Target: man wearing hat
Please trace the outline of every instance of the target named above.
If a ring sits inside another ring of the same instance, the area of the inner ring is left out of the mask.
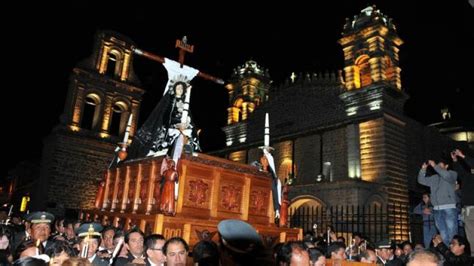
[[[223,265],[227,265],[226,260],[227,259],[237,265],[249,265],[256,262],[258,256],[263,247],[262,241],[259,235],[251,225],[243,221],[239,220],[230,219],[221,221],[218,225],[218,230],[220,237],[220,246]]]
[[[102,266],[109,265],[109,262],[100,258],[96,253],[100,245],[101,241],[101,232],[103,228],[100,224],[96,223],[84,223],[76,230],[77,236],[78,234],[80,253],[80,257],[86,258],[94,265]]]
[[[400,266],[404,265],[402,261],[394,256],[392,246],[389,240],[382,240],[376,244],[376,248],[375,251],[377,258],[377,265],[396,266]]]
[[[37,212],[33,212],[27,215],[26,219],[30,225],[27,229],[27,232],[31,239],[35,242],[38,247],[40,242],[43,246],[42,251],[51,244],[51,241],[47,241],[51,234],[51,225],[55,218],[53,214],[47,212],[41,211]]]

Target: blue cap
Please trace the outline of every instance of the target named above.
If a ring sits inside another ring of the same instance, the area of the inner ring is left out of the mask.
[[[249,224],[243,221],[239,220],[230,219],[221,221],[218,225],[218,231],[221,237],[223,244],[231,250],[240,253],[248,253],[253,251],[263,246],[262,241],[259,235],[253,227]]]
[[[31,223],[33,224],[42,223],[51,223],[53,222],[55,218],[53,214],[47,212],[41,211],[37,211],[39,212],[34,212],[30,213],[26,216],[26,220]]]
[[[88,236],[91,237],[96,236],[101,237],[101,232],[103,229],[103,228],[100,224],[96,223],[84,223],[80,225],[80,227],[75,230],[75,231],[79,238],[80,237],[84,237]]]

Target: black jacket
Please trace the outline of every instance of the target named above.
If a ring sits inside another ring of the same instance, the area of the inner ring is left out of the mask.
[[[461,189],[462,195],[461,199],[464,206],[474,206],[474,176],[473,172],[474,166],[474,158],[467,157],[466,155],[464,159],[458,157],[457,162],[453,162],[453,169],[457,172],[460,179],[462,183]]]
[[[471,258],[466,252],[460,256],[457,256],[452,253],[444,243],[441,243],[437,245],[436,250],[440,253],[442,254],[445,259],[445,261],[444,266],[472,266],[473,262]]]

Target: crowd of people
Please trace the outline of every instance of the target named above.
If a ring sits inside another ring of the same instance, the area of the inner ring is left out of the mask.
[[[218,235],[213,241],[206,239],[196,242],[191,250],[186,240],[179,237],[166,238],[159,234],[145,234],[135,227],[127,231],[107,225],[102,225],[96,222],[72,220],[57,218],[47,212],[33,212],[24,217],[9,217],[8,221],[0,225],[0,265],[171,265],[251,265],[326,265],[327,259],[332,262],[351,261],[381,265],[439,265],[454,266],[473,265],[472,255],[474,251],[469,243],[473,241],[474,201],[474,177],[473,173],[474,159],[467,157],[461,150],[457,149],[450,153],[449,158],[443,158],[436,163],[433,159],[423,163],[418,176],[418,182],[430,188],[430,193],[424,193],[422,201],[413,212],[423,216],[423,243],[411,243],[407,241],[397,244],[386,241],[373,243],[357,232],[353,232],[349,242],[331,230],[324,235],[315,235],[311,232],[307,233],[302,241],[292,241],[269,245],[264,242],[252,226],[240,220],[223,220],[218,225]]]
[[[456,248],[459,244],[464,246],[462,252],[456,251],[464,257],[474,256],[474,249],[468,244],[474,242],[474,194],[471,192],[474,191],[474,159],[465,155],[461,150],[456,149],[448,154],[444,154],[437,163],[433,160],[428,160],[422,164],[418,177],[418,183],[429,187],[430,192],[423,193],[422,202],[414,208],[414,213],[423,216],[423,237],[425,246],[435,246],[441,253],[446,254],[448,246]],[[452,256],[448,256],[448,262],[452,260],[450,265],[464,265]]]
[[[126,232],[121,229],[92,222],[82,222],[74,220],[55,219],[52,214],[45,212],[35,212],[27,216],[25,221],[13,220],[7,225],[0,225],[0,265],[138,265],[275,265],[279,266],[290,265],[304,265],[325,266],[328,260],[333,262],[352,261],[381,265],[460,265],[473,265],[469,254],[470,246],[465,237],[455,235],[450,241],[449,245],[444,244],[443,238],[437,233],[433,238],[429,247],[425,248],[423,243],[414,244],[407,241],[397,245],[388,241],[372,243],[359,233],[353,233],[348,247],[344,238],[331,231],[329,234],[316,236],[310,232],[305,234],[303,241],[290,241],[269,246],[264,244],[256,230],[246,222],[238,220],[223,220],[218,225],[218,236],[214,241],[204,239],[196,243],[191,250],[188,244],[183,238],[177,237],[166,238],[159,234],[146,235],[135,226]]]

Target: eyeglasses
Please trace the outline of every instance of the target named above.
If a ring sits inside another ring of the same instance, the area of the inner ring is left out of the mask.
[[[185,256],[187,252],[186,250],[182,250],[180,251],[171,252],[165,255],[168,257],[183,256]]]
[[[148,248],[151,250],[156,250],[161,251],[164,249],[160,248]]]

